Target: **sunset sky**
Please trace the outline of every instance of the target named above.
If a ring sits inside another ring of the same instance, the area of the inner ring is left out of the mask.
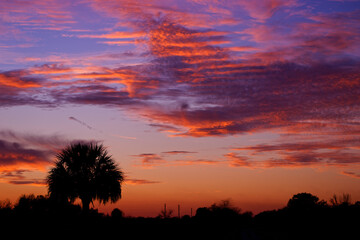
[[[53,164],[55,153],[71,142],[80,140],[102,142],[124,172],[123,198],[116,203],[97,207],[105,213],[116,207],[122,209],[127,216],[156,216],[165,204],[175,211],[180,203],[182,215],[224,199],[231,199],[234,205],[246,211],[258,212],[283,207],[291,196],[300,192],[309,192],[327,201],[334,194],[350,193],[353,201],[360,200],[360,2],[356,0],[303,1],[298,0],[95,0],[0,0],[0,200],[10,199],[14,203],[21,194],[48,194],[44,179]]]

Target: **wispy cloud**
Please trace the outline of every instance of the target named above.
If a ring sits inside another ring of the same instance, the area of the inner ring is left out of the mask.
[[[173,155],[182,154],[189,154],[198,153],[196,152],[187,151],[181,150],[173,150],[175,151],[171,151],[161,152],[164,154],[169,154]]]
[[[360,174],[358,173],[357,173],[350,171],[342,171],[341,173],[344,175],[355,178],[360,178]]]
[[[126,184],[135,185],[139,185],[156,184],[161,183],[160,181],[156,181],[141,179],[128,178],[124,180]]]
[[[238,152],[233,152],[226,155],[231,161],[230,165],[236,167],[251,166],[261,168],[284,167],[334,167],[356,166],[360,164],[360,156],[359,154],[360,144],[358,136],[344,138],[342,136],[338,139],[339,136],[335,136],[333,140],[323,139],[319,139],[317,141],[306,139],[306,142],[292,138],[293,142],[280,143],[274,144],[260,144],[253,146],[249,146],[237,148],[232,148]],[[232,164],[233,162],[238,160],[241,164]],[[289,141],[291,138],[284,138],[283,141]],[[264,160],[255,160],[260,158]]]
[[[27,170],[24,170],[18,169],[19,170],[10,171],[6,170],[2,171],[0,171],[0,181],[4,181],[11,184],[22,185],[27,185],[42,186],[46,185],[46,180],[44,179],[39,179],[29,178],[23,175],[26,173],[31,171]]]
[[[220,160],[216,160],[198,159],[190,159],[186,160],[175,160],[173,163],[174,166],[182,166],[199,165],[217,165],[227,163],[224,161]]]
[[[137,160],[135,162],[134,166],[151,169],[155,167],[169,167],[184,166],[207,165],[212,165],[227,164],[227,161],[222,159],[217,160],[211,159],[207,159],[197,158],[190,154],[197,154],[197,152],[186,151],[182,150],[175,150],[171,151],[165,151],[160,154],[154,153],[144,153],[136,155],[131,155],[139,160]],[[182,155],[186,155],[186,158],[181,158]]]
[[[167,161],[157,154],[151,153],[141,153],[143,154],[133,155],[132,156],[139,159],[140,160],[140,164],[136,163],[135,166],[140,166],[144,168],[152,168],[166,163]]]
[[[253,167],[255,165],[252,161],[251,162],[247,156],[241,156],[233,152],[231,152],[225,155],[225,157],[229,159],[229,165],[232,167]]]

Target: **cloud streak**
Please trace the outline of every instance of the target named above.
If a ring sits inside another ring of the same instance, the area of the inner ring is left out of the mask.
[[[10,184],[21,185],[27,185],[42,186],[46,185],[46,180],[44,179],[40,179],[28,178],[24,176],[24,173],[30,172],[29,170],[25,170],[17,169],[19,170],[9,171],[0,171],[0,181],[4,181]]]
[[[293,138],[293,142],[280,143],[274,144],[260,144],[252,146],[248,146],[231,149],[238,152],[233,152],[226,155],[230,161],[230,165],[236,167],[249,167],[262,168],[285,167],[289,168],[298,167],[343,167],[358,166],[360,163],[360,152],[359,154],[360,145],[359,138],[351,136],[346,139],[345,140],[341,134],[340,139],[336,135],[335,140],[323,139],[316,141],[307,139],[306,141],[297,140]],[[236,164],[238,160],[240,164]],[[264,159],[262,160],[255,160],[257,159]],[[352,174],[346,174],[349,176]]]
[[[167,161],[160,156],[156,154],[152,153],[141,153],[143,154],[134,155],[132,156],[139,159],[140,161],[139,165],[138,163],[134,166],[140,166],[144,168],[152,168],[166,163]]]
[[[138,179],[128,178],[126,180],[125,178],[125,183],[131,185],[140,185],[157,184],[162,182],[159,181],[154,181],[142,179]]]
[[[69,116],[69,119],[79,123],[80,124],[91,130],[93,130],[93,128],[84,122],[80,120],[79,120],[76,118],[71,116],[70,118]]]
[[[342,171],[341,173],[344,175],[351,177],[360,179],[360,174],[350,171]]]

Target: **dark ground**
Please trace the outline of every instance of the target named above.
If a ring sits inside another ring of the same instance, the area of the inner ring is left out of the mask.
[[[243,213],[239,210],[226,204],[219,204],[197,209],[195,217],[185,216],[180,219],[161,216],[154,218],[140,218],[124,217],[121,211],[116,208],[110,216],[99,213],[95,210],[85,213],[79,206],[70,204],[61,205],[53,203],[49,198],[42,196],[24,196],[14,207],[9,204],[0,203],[0,230],[2,238],[6,236],[17,239],[27,238],[36,239],[104,239],[108,238],[115,239],[221,239],[256,240],[339,239],[360,239],[360,201],[353,204],[346,202],[329,205],[310,194],[304,193],[295,195],[284,208],[276,210],[263,212],[255,216],[248,212]]]

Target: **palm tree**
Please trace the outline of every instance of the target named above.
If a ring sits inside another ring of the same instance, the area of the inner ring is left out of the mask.
[[[75,199],[80,198],[84,212],[88,212],[90,203],[96,199],[101,203],[106,204],[108,201],[115,202],[121,198],[121,186],[123,179],[123,174],[105,148],[102,144],[90,143],[75,143],[68,146],[56,155],[55,167],[50,170],[47,179],[48,187],[48,191],[51,197],[60,201],[68,201],[73,202]]]

